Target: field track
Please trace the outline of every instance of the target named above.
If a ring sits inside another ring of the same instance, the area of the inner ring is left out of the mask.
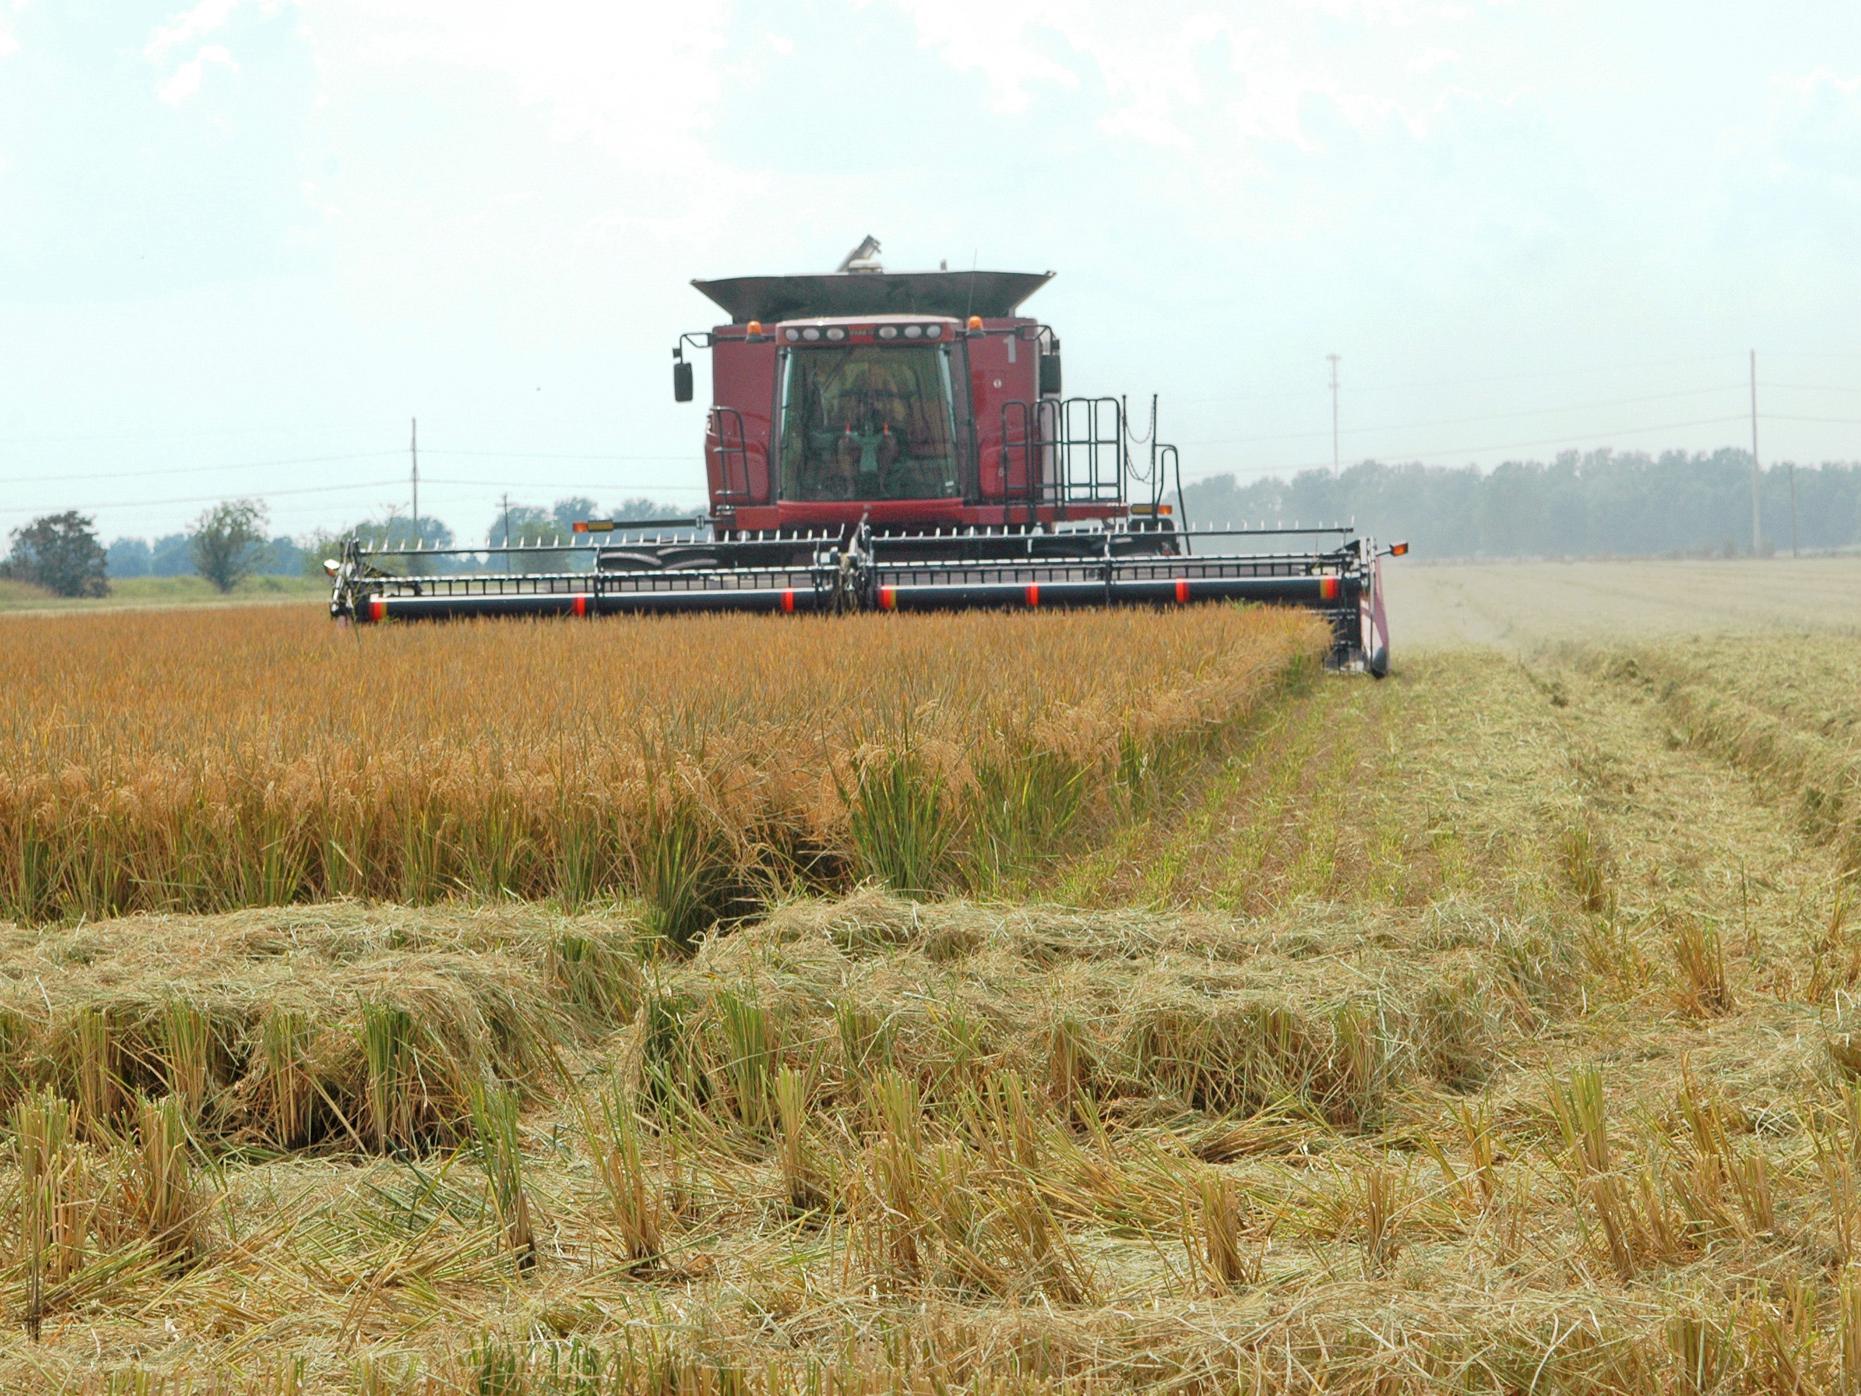
[[[787,900],[676,953],[646,937],[638,905],[467,898],[423,909],[359,902],[0,928],[0,1004],[17,1159],[7,1213],[0,1389],[200,1392],[1249,1391],[1850,1392],[1861,1388],[1861,920],[1848,914],[1861,853],[1861,666],[1854,627],[1861,563],[1805,562],[1412,567],[1391,584],[1399,668],[1387,682],[1303,673],[1217,741],[1177,751],[1156,783],[973,887],[909,901],[879,885]]]
[[[1560,639],[1655,640],[1711,633],[1755,633],[1778,627],[1853,630],[1857,623],[1853,602],[1861,593],[1861,558],[1846,556],[1744,561],[1500,562],[1386,567],[1391,613],[1400,649],[1476,646],[1522,647]]]

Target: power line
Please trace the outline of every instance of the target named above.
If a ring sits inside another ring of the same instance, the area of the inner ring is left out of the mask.
[[[630,490],[646,490],[668,492],[704,493],[707,487],[700,485],[609,481],[598,484],[529,480],[513,485],[505,481],[471,480],[428,476],[424,478],[427,484],[499,490],[507,488],[551,490],[583,490],[608,493]]]
[[[1751,464],[1751,493],[1752,557],[1760,556],[1762,552],[1761,537],[1761,473],[1759,463],[1759,429],[1756,356],[1754,347],[1749,353]]]
[[[587,461],[658,462],[683,462],[693,459],[692,453],[673,455],[629,455],[625,454],[497,451],[435,447],[428,445],[428,456],[437,455],[525,460],[540,459],[553,459]]]
[[[412,418],[410,422],[411,483],[412,489],[411,512],[414,531],[417,537],[420,533],[419,480],[418,450],[417,439],[417,418]]]
[[[1342,434],[1357,435],[1399,431],[1425,430],[1441,427],[1599,409],[1739,390],[1743,385],[1732,384],[1719,387],[1692,389],[1543,408],[1526,409],[1456,418],[1375,426],[1344,428]],[[1320,438],[1327,434],[1321,430],[1258,436],[1187,441],[1178,444],[1188,446],[1252,444],[1276,441]]]
[[[150,500],[130,500],[110,501],[102,504],[68,505],[64,507],[83,513],[99,513],[115,510],[185,504],[222,502],[228,496],[223,493],[205,496],[178,497]],[[380,481],[304,487],[243,494],[237,497],[265,501],[284,497],[354,491],[397,486],[403,483],[397,479],[384,482]],[[12,515],[38,513],[44,506],[12,506],[0,510],[0,514]]]
[[[1625,428],[1593,433],[1552,437],[1480,446],[1464,446],[1428,452],[1408,453],[1407,459],[1422,460],[1465,454],[1483,454],[1494,451],[1520,449],[1538,446],[1554,446],[1586,441],[1601,440],[1620,435],[1641,434],[1744,421],[1743,414],[1631,428]]]
[[[0,486],[143,478],[237,470],[331,463],[400,456],[400,451],[367,451],[322,456],[261,459],[191,466],[165,467],[126,471],[71,473],[0,479]],[[555,459],[593,462],[610,461],[650,463],[655,462],[684,462],[692,459],[691,455],[608,455],[592,453],[539,453],[438,449],[428,445],[427,456],[440,455],[522,460],[531,459]]]
[[[1630,364],[1608,365],[1601,364],[1537,370],[1424,382],[1413,382],[1359,386],[1357,391],[1387,391],[1462,386],[1468,384],[1503,382],[1561,376],[1577,376],[1600,372],[1617,373],[1726,360],[1732,356],[1722,352]]]
[[[1650,369],[1729,361],[1731,354],[1721,352],[1628,364],[1595,364],[1513,372],[1503,374],[1388,383],[1365,383],[1353,380],[1353,392],[1364,393],[1463,387],[1469,385],[1577,376],[1599,373],[1623,374]],[[1220,402],[1259,399],[1283,400],[1290,394],[1283,389],[1254,392],[1217,394],[1172,399],[1180,403]]]
[[[1333,461],[1332,466],[1334,477],[1339,471],[1339,390],[1338,367],[1341,357],[1335,353],[1331,353],[1326,356],[1330,365],[1331,423],[1332,453]]]
[[[1608,439],[1615,437],[1747,421],[1745,414],[1739,414],[1584,434],[1570,435],[1476,446],[1465,446],[1425,452],[1392,453],[1388,465],[1417,462],[1449,456],[1472,455],[1542,446],[1561,446]],[[1301,463],[1250,468],[1246,473],[1263,475],[1329,468],[1328,461],[1309,461]],[[1239,470],[1217,470],[1194,477],[1201,480],[1209,475],[1240,474]]]
[[[167,432],[135,431],[111,433],[74,434],[0,437],[0,446],[29,446],[121,441],[147,442],[152,441],[175,441],[259,434],[298,436],[350,431],[348,426],[324,424],[296,427],[273,423],[258,426],[193,429]],[[372,431],[376,428],[371,424],[367,429]]]
[[[0,480],[0,485],[16,485],[81,481],[129,479],[243,469],[329,463],[397,456],[397,451],[371,451],[335,455],[246,461],[200,466],[166,467],[132,471],[73,474],[69,473],[35,477],[18,477]]]

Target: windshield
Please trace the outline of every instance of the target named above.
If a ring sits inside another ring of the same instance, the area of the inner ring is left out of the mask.
[[[940,346],[885,347],[852,346],[841,349],[811,349],[787,353],[781,397],[780,457],[783,498],[809,500],[894,499],[949,497],[960,494],[948,348]]]

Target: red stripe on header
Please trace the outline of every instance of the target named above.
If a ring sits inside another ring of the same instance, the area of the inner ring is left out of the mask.
[[[578,617],[585,617],[588,612],[588,597],[584,595],[576,595],[573,599],[573,614]]]
[[[1340,579],[1335,576],[1325,576],[1320,579],[1320,597],[1324,600],[1334,600],[1338,598],[1340,590]]]
[[[1030,584],[1026,587],[1025,594],[1026,604],[1030,607],[1037,607],[1039,603],[1039,584]]]
[[[881,586],[878,593],[880,608],[884,610],[894,610],[896,606],[895,588],[888,586]]]
[[[793,613],[795,609],[795,595],[793,589],[785,589],[782,594],[781,608],[786,613]]]
[[[383,598],[371,598],[368,604],[369,610],[369,618],[374,621],[381,621],[386,619],[387,613],[387,601]]]
[[[1175,583],[1175,600],[1179,603],[1188,602],[1190,591],[1188,579],[1177,579]]]

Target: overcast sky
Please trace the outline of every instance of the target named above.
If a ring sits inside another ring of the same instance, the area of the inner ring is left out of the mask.
[[[567,0],[0,0],[0,531],[49,508],[85,507],[106,536],[171,532],[221,496],[263,495],[280,532],[406,509],[408,417],[420,417],[425,510],[480,538],[500,492],[541,503],[567,493],[699,502],[701,407],[671,402],[668,351],[678,332],[714,322],[691,277],[827,269],[868,231],[883,241],[886,265],[1055,269],[1060,277],[1029,303],[1066,341],[1068,390],[1163,394],[1163,436],[1181,443],[1187,474],[1264,473],[1330,460],[1327,352],[1342,355],[1343,456],[1488,464],[1574,446],[1697,447],[1747,443],[1746,349],[1759,349],[1765,458],[1861,458],[1861,7],[1848,0],[1767,5],[1696,0],[1327,0],[1141,7],[1117,0],[883,0],[755,6],[708,0],[641,6]]]

